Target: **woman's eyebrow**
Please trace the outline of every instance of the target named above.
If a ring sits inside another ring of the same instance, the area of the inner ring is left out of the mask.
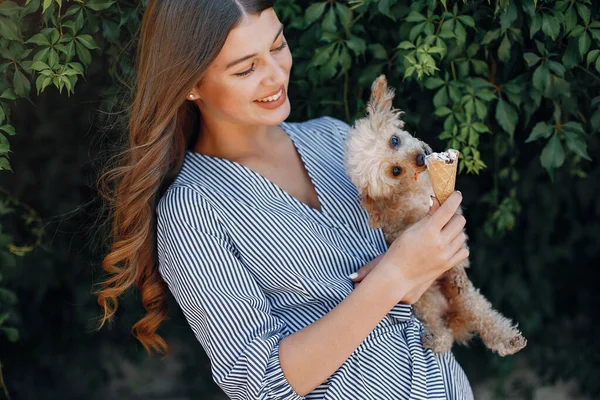
[[[228,64],[227,65],[225,69],[227,70],[235,65],[254,57],[257,56],[257,52],[253,54],[247,55],[233,61]],[[274,39],[273,42],[275,42],[283,30],[283,24],[281,24],[281,26]]]

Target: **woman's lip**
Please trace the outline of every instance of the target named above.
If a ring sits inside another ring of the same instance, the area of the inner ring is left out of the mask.
[[[265,99],[271,96],[273,96],[280,92],[280,91],[284,90],[284,85],[282,85],[278,90],[266,96],[260,98],[254,101],[260,101],[260,99]]]
[[[257,104],[256,105],[264,109],[273,110],[278,108],[285,103],[285,102],[287,98],[285,88],[284,89],[283,87],[281,96],[276,100],[274,101],[270,101],[262,102],[257,100],[253,101]]]

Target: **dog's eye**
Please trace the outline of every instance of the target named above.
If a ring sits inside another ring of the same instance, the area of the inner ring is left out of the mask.
[[[394,147],[394,148],[399,146],[400,144],[400,139],[395,135],[393,135],[390,140],[391,145]]]
[[[392,174],[395,176],[399,176],[402,171],[400,167],[395,166],[392,171]]]

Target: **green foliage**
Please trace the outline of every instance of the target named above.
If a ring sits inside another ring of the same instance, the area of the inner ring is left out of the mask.
[[[600,9],[589,0],[547,1],[537,0],[460,1],[340,0],[333,1],[279,0],[276,7],[294,58],[290,88],[293,121],[329,115],[350,121],[363,116],[372,81],[383,72],[396,90],[395,106],[403,110],[408,130],[440,150],[451,147],[461,150],[459,188],[463,192],[474,267],[470,277],[495,306],[519,322],[530,343],[520,356],[550,380],[575,378],[588,393],[600,395],[598,354],[588,351],[597,347],[600,333],[594,323],[600,309],[594,284],[597,271],[589,266],[600,255],[595,244],[600,233],[600,205],[597,199],[600,168],[593,156],[598,153],[600,125]],[[28,196],[26,205],[7,190],[0,191],[0,344],[11,342],[10,351],[1,353],[17,394],[32,389],[26,378],[31,365],[39,365],[49,381],[40,383],[40,396],[64,398],[57,382],[70,386],[75,399],[114,373],[115,366],[104,364],[101,342],[112,346],[129,336],[128,329],[141,315],[136,301],[123,309],[116,331],[103,337],[82,336],[99,311],[88,290],[93,277],[86,264],[104,254],[103,249],[90,249],[85,237],[60,235],[51,239],[44,235],[51,222],[38,216],[68,213],[86,201],[88,183],[75,173],[85,162],[89,144],[72,132],[87,132],[89,123],[80,97],[88,93],[87,102],[103,97],[100,110],[109,110],[113,95],[132,75],[134,46],[128,46],[138,27],[145,2],[93,0],[29,0],[25,2],[0,2],[0,173],[13,191]],[[482,349],[455,349],[473,384],[486,377],[506,378],[513,367],[513,358],[496,358]],[[99,366],[69,383],[64,379],[64,370],[76,370],[83,362]],[[51,146],[31,146],[30,114],[39,121],[35,139],[54,140]],[[184,340],[199,354],[197,343],[179,314]],[[135,359],[133,339],[119,346],[119,350]],[[82,217],[67,224],[74,230],[91,222]],[[58,314],[49,304],[76,304]],[[194,382],[197,391],[205,389],[191,372],[184,383]],[[37,182],[65,183],[64,187],[39,188]],[[28,315],[50,315],[43,327]],[[515,398],[515,394],[499,386],[498,397]],[[12,148],[20,143],[24,151],[11,160]],[[44,160],[39,169],[30,160]],[[205,362],[202,378],[209,381]],[[87,249],[76,255],[71,249]],[[63,114],[55,104],[65,105]]]

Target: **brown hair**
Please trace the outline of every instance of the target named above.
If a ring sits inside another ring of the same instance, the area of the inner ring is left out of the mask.
[[[111,321],[118,307],[118,298],[134,284],[140,292],[143,306],[148,313],[133,325],[131,332],[141,343],[150,355],[152,350],[169,355],[169,349],[165,340],[156,333],[160,324],[167,319],[167,287],[158,270],[156,250],[156,219],[155,208],[161,196],[180,170],[185,153],[196,141],[202,117],[195,104],[186,100],[187,94],[202,78],[204,72],[216,57],[223,46],[230,30],[238,24],[246,14],[258,14],[273,6],[273,0],[149,0],[141,22],[136,62],[136,74],[132,100],[128,116],[128,140],[115,156],[117,162],[99,177],[97,187],[100,194],[106,201],[111,227],[109,236],[110,250],[101,263],[109,277],[99,284],[103,287],[94,294],[103,311],[97,330],[101,329],[106,321]]]

